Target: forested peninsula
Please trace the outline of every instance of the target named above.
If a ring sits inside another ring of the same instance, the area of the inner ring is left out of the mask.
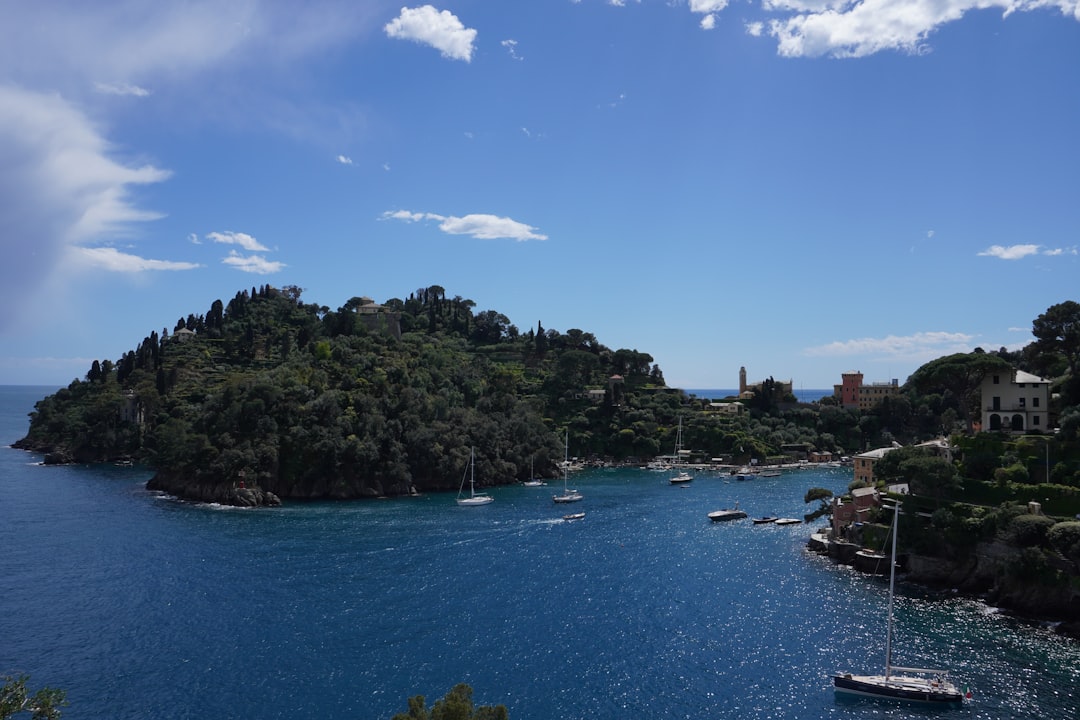
[[[648,353],[604,347],[590,332],[545,330],[540,323],[523,333],[497,310],[475,312],[475,303],[434,286],[379,304],[366,297],[353,297],[336,310],[302,301],[300,288],[265,286],[239,292],[229,302],[214,301],[205,314],[192,314],[149,336],[118,360],[94,361],[85,376],[36,404],[28,435],[15,446],[47,454],[45,462],[100,462],[131,458],[157,471],[149,486],[189,499],[237,504],[275,504],[284,498],[352,498],[394,496],[457,488],[472,447],[476,448],[476,478],[480,487],[513,483],[535,474],[554,476],[567,430],[576,454],[650,457],[660,451],[686,397],[665,387],[661,371]]]

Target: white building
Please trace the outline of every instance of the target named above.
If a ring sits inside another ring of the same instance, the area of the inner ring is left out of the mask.
[[[1011,374],[1005,373],[988,374],[981,383],[982,427],[985,431],[1023,432],[1049,432],[1049,411],[1050,389],[1049,380],[1018,370]]]

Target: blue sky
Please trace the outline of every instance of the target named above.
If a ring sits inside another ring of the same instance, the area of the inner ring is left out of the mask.
[[[299,285],[306,301],[336,308],[363,294],[382,302],[434,284],[507,315],[518,328],[584,329],[610,347],[651,352],[671,385],[687,388],[734,387],[744,365],[752,382],[772,376],[805,388],[830,388],[846,370],[861,370],[869,382],[906,379],[920,364],[944,354],[1030,343],[1031,322],[1054,303],[1080,299],[1080,1],[937,0],[655,0],[453,0],[433,5],[350,1],[0,2],[0,384],[65,384],[85,374],[94,359],[117,359],[148,335],[253,285]]]

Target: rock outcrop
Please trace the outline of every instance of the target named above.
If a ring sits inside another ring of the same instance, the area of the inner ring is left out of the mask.
[[[1034,548],[1021,548],[1000,539],[976,544],[972,551],[953,558],[946,558],[907,553],[898,558],[898,569],[903,572],[906,581],[932,589],[945,590],[983,599],[989,604],[1021,617],[1054,623],[1058,632],[1080,640],[1080,566],[1056,553]],[[829,541],[823,532],[812,537],[807,547],[816,552],[829,555],[835,562],[851,565],[854,560],[851,544]]]
[[[147,482],[146,489],[164,492],[185,500],[241,507],[277,506],[281,504],[280,498],[272,492],[265,491],[257,486],[252,487],[236,483],[207,484],[159,472]]]
[[[980,597],[990,604],[1025,617],[1062,622],[1058,629],[1073,636],[1080,627],[1080,567],[1055,553],[1029,548],[1019,548],[999,539],[977,544],[973,552],[954,560],[910,554],[905,559],[906,579],[917,584],[940,589],[948,589]]]

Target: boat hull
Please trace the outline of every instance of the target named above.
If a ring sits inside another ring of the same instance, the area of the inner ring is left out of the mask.
[[[722,510],[708,513],[709,519],[714,522],[720,522],[741,519],[747,517],[747,513],[739,510]]]
[[[856,696],[940,705],[959,704],[963,702],[963,694],[948,682],[933,681],[925,678],[898,676],[892,676],[887,679],[883,676],[854,676],[845,674],[834,676],[834,688],[837,693],[843,693]]]
[[[494,501],[493,497],[485,495],[475,495],[475,496],[456,499],[459,506],[478,506],[487,504]]]

